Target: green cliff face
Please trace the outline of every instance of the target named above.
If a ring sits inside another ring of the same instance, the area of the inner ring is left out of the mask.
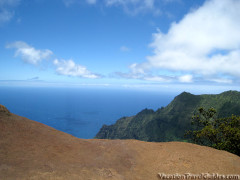
[[[135,139],[147,141],[184,141],[184,135],[185,131],[191,129],[191,118],[196,111],[200,107],[208,108],[212,107],[216,109],[218,113],[218,117],[225,117],[230,116],[233,114],[240,115],[240,92],[234,91],[228,91],[217,95],[195,95],[185,92],[182,93],[174,98],[174,99],[167,107],[161,108],[156,111],[146,109],[140,112],[136,115],[131,117],[124,117],[118,120],[115,124],[107,126],[108,125],[103,125],[103,126],[98,133],[95,138],[102,139]]]

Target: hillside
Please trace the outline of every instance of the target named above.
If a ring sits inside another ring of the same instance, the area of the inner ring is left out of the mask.
[[[10,113],[4,106],[0,106],[0,179],[8,180],[17,179],[55,179],[59,180],[63,179],[80,180],[92,179],[101,180],[109,179],[118,180],[132,180],[159,179],[158,173],[173,174],[177,173],[181,174],[188,173],[198,174],[203,173],[216,173],[224,175],[231,174],[239,174],[240,170],[240,157],[227,152],[188,143],[179,142],[159,143],[145,142],[134,140],[86,140],[77,138],[65,133],[56,130],[50,127],[34,121]]]
[[[191,129],[191,118],[194,113],[200,107],[208,108],[212,107],[216,109],[218,113],[218,117],[225,117],[230,116],[233,114],[240,115],[240,92],[234,91],[229,91],[216,95],[194,95],[190,93],[184,92],[177,96],[169,105],[164,108],[161,108],[156,111],[146,109],[142,111],[136,115],[131,117],[125,117],[118,120],[115,124],[107,126],[108,125],[103,125],[99,132],[97,133],[96,138],[101,139],[135,139],[147,141],[154,141],[158,142],[171,141],[184,141],[184,136],[185,130]]]

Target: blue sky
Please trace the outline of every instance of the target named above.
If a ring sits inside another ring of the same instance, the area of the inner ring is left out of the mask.
[[[240,0],[211,0],[207,1],[201,0],[50,0],[0,0],[0,85],[37,86],[47,85],[56,86],[61,85],[65,86],[92,85],[96,86],[151,87],[207,87],[239,89],[240,65],[240,11]]]

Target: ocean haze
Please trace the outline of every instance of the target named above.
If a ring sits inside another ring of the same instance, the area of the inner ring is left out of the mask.
[[[13,113],[42,123],[80,138],[84,138],[88,139],[94,137],[102,126],[103,124],[107,124],[107,125],[115,123],[115,121],[124,116],[130,116],[134,115],[143,109],[147,108],[156,110],[157,109],[168,104],[176,95],[175,93],[160,92],[152,91],[146,91],[126,89],[91,88],[63,88],[43,87],[39,88],[27,87],[0,87],[0,104],[4,105]]]

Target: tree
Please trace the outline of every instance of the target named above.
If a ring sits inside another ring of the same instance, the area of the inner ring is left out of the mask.
[[[193,121],[192,120],[193,130],[191,130],[187,131],[185,135],[190,138],[193,142],[198,144],[203,145],[209,146],[220,150],[225,150],[240,156],[240,116],[238,116],[232,115],[231,117],[221,118],[217,118],[216,114],[216,110],[212,108],[206,110],[203,108],[199,108],[199,112],[192,117]]]

